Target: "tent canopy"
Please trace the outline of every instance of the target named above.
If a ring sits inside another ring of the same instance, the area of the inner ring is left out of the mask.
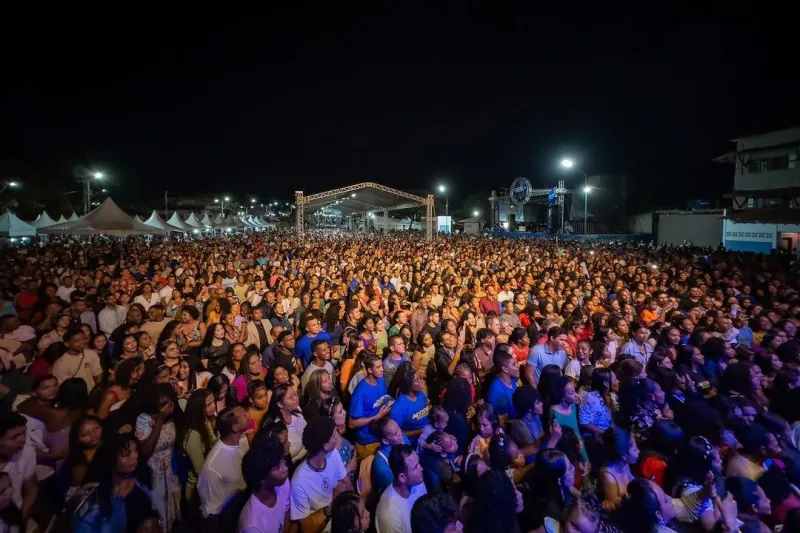
[[[20,219],[10,211],[7,211],[0,216],[0,236],[17,237],[22,237],[35,236],[37,229],[33,226]]]
[[[80,218],[77,214],[77,213],[73,211],[72,215],[67,219],[67,221],[72,222],[79,220]]]
[[[70,221],[42,229],[40,233],[48,233],[82,235],[106,234],[120,236],[163,233],[163,231],[135,220],[129,216],[116,205],[110,197],[98,207],[85,216],[75,221]]]
[[[203,228],[204,226],[202,222],[198,219],[194,213],[191,213],[187,218],[185,221],[185,224],[192,227],[193,228]]]
[[[166,223],[171,226],[175,227],[185,232],[190,232],[194,229],[185,223],[179,216],[177,212],[174,212],[173,214]]]
[[[148,219],[144,221],[144,224],[157,228],[166,232],[167,231],[185,232],[187,230],[181,229],[183,228],[173,226],[165,221],[158,215],[157,211],[154,210],[151,215]]]
[[[43,211],[34,221],[29,224],[36,228],[42,228],[54,225],[57,223],[49,216],[46,211]]]

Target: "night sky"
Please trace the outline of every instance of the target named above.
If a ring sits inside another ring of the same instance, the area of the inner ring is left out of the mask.
[[[578,182],[578,174],[563,174],[557,163],[563,154],[574,156],[588,173],[628,174],[631,193],[629,213],[652,207],[682,207],[689,196],[716,199],[732,188],[733,169],[710,161],[731,148],[729,140],[737,136],[800,125],[800,72],[793,16],[740,11],[705,18],[693,13],[582,12],[577,8],[558,16],[520,9],[498,11],[493,2],[474,9],[412,9],[405,3],[396,9],[307,10],[292,13],[269,10],[256,13],[184,12],[179,16],[132,6],[110,13],[51,12],[7,18],[10,30],[4,37],[0,166],[5,177],[13,175],[63,191],[73,188],[75,167],[98,167],[109,174],[112,197],[160,204],[163,194],[248,194],[289,200],[297,187],[312,193],[366,180],[422,193],[444,179],[452,188],[451,207],[470,194],[508,185],[517,176],[527,176],[536,187],[551,187],[560,176]]]

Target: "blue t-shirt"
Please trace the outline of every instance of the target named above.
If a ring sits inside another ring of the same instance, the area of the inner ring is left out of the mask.
[[[366,379],[362,379],[353,391],[349,413],[351,417],[357,419],[375,416],[379,411],[383,403],[383,399],[387,394],[387,386],[384,378],[379,378],[375,385],[371,385]],[[380,440],[371,431],[368,424],[356,430],[356,442],[363,445],[371,444]]]
[[[428,415],[429,411],[428,400],[424,393],[418,391],[415,401],[411,401],[407,395],[399,395],[396,401],[392,406],[390,414],[391,418],[396,421],[402,431],[412,431],[424,428],[428,422]]]
[[[315,340],[319,339],[327,341],[330,345],[331,339],[327,332],[322,331],[312,338],[307,335],[302,336],[298,341],[297,339],[295,350],[297,354],[301,359],[304,369],[307,368],[313,358],[313,355],[311,351],[311,345]]]
[[[371,474],[372,488],[374,494],[380,495],[384,489],[390,485],[393,481],[393,474],[388,463],[388,458],[391,451],[391,447],[383,444],[377,450],[372,466]],[[404,434],[403,438],[404,444],[409,445],[409,440]]]
[[[510,387],[506,386],[498,377],[492,380],[487,393],[487,401],[494,408],[494,412],[498,415],[506,415],[511,419],[516,419],[517,415],[512,401],[512,397],[518,386],[516,380],[512,381]]]

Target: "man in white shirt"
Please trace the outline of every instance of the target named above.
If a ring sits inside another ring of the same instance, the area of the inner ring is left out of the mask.
[[[27,443],[26,424],[26,418],[15,412],[9,412],[0,416],[0,471],[5,472],[10,478],[12,491],[11,499],[21,512],[22,516],[21,524],[25,524],[30,516],[33,505],[38,495],[38,484],[36,474],[36,454],[33,446]]]
[[[302,442],[307,451],[307,457],[297,468],[291,480],[291,491],[290,514],[291,519],[299,522],[300,531],[321,531],[329,520],[331,503],[334,497],[345,490],[353,490],[348,473],[355,469],[355,457],[345,466],[336,447],[339,437],[335,423],[331,417],[316,417],[309,422],[303,432]]]
[[[82,378],[85,382],[90,393],[95,386],[102,378],[103,370],[97,353],[93,350],[86,348],[88,341],[83,331],[78,328],[67,330],[63,337],[63,342],[67,347],[67,351],[53,363],[52,373],[61,383],[67,379],[76,377]]]
[[[275,435],[256,438],[252,447],[244,456],[242,463],[242,472],[246,483],[252,493],[240,513],[236,533],[281,533],[290,522],[289,514],[290,506],[290,483],[288,479],[288,466],[284,445]]]
[[[497,298],[501,305],[505,301],[509,301],[509,300],[513,302],[514,294],[511,290],[511,284],[506,281],[502,285],[503,290],[498,293]]]
[[[107,293],[104,299],[106,305],[98,314],[99,330],[108,336],[117,328],[125,322],[126,314],[126,308],[117,304],[117,296],[113,293]]]
[[[412,533],[410,517],[412,508],[417,499],[426,494],[426,488],[423,482],[423,471],[417,454],[411,446],[404,444],[393,446],[389,455],[389,464],[395,480],[381,495],[376,511],[376,527],[377,533]]]
[[[164,287],[160,289],[159,294],[161,300],[166,306],[172,298],[172,293],[175,288],[176,278],[174,275],[168,275],[167,278],[167,283]]]
[[[71,294],[75,289],[71,275],[65,275],[62,279],[62,283],[57,290],[57,296],[63,300],[69,303]]]
[[[216,428],[220,435],[220,439],[214,444],[206,458],[202,469],[198,477],[197,489],[200,500],[200,506],[203,517],[214,521],[218,521],[218,516],[225,506],[238,491],[244,490],[246,486],[242,472],[242,458],[249,448],[245,433],[250,423],[250,418],[245,409],[239,406],[226,408],[217,415]]]

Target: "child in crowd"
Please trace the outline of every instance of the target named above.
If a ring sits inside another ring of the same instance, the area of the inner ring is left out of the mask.
[[[449,416],[447,412],[443,407],[436,406],[431,409],[429,416],[429,423],[423,428],[422,432],[418,438],[418,448],[420,453],[424,450],[429,450],[438,452],[442,452],[438,447],[427,442],[430,435],[436,431],[444,431],[448,424],[449,420]]]

